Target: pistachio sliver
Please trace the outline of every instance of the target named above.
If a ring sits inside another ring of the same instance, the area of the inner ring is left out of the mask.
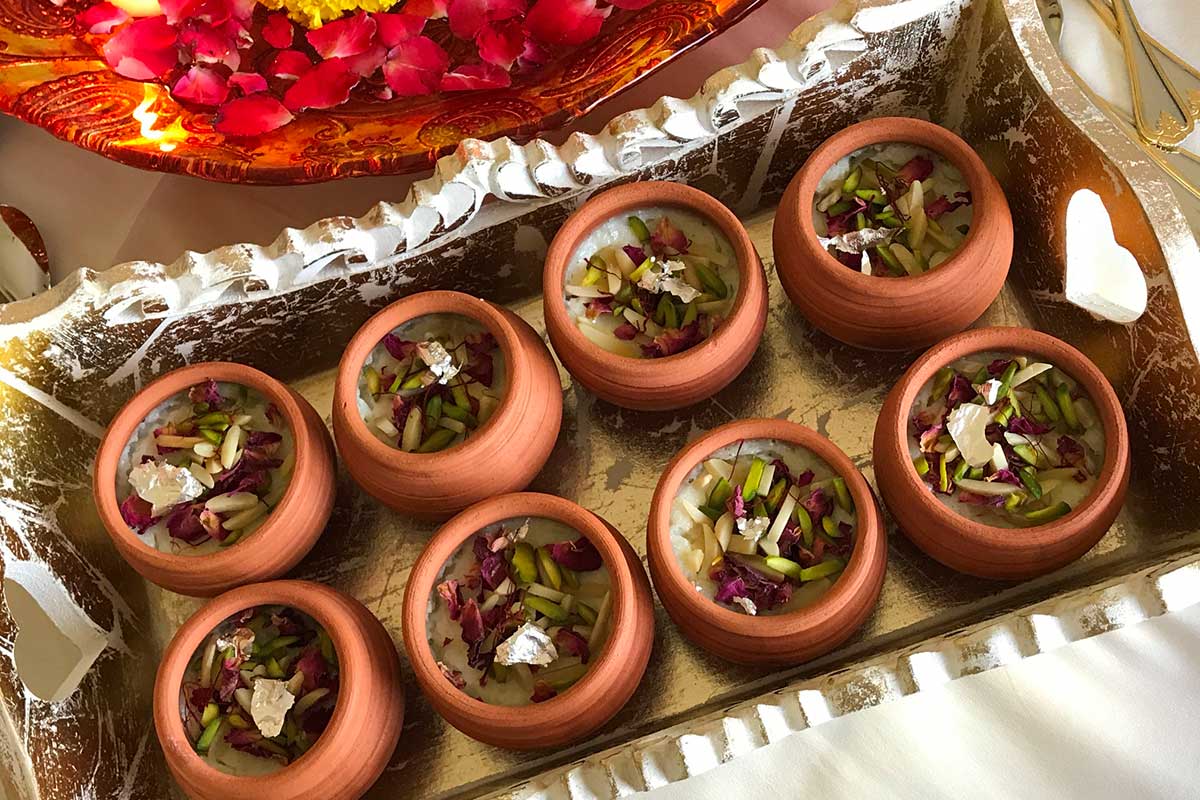
[[[651,237],[651,233],[643,220],[636,215],[632,215],[627,218],[627,223],[631,231],[638,241],[644,244],[650,241]]]
[[[789,559],[781,557],[767,557],[766,562],[767,566],[787,576],[796,580],[800,580],[803,570],[801,565]]]
[[[456,431],[443,427],[436,430],[417,447],[416,453],[427,453],[436,452],[446,448],[451,444],[458,435]]]
[[[557,591],[562,590],[562,575],[558,565],[552,558],[548,549],[543,546],[536,549],[537,569],[542,582],[550,586]]]
[[[839,558],[830,558],[812,567],[801,569],[800,580],[803,582],[814,580],[831,576],[841,571],[844,567],[844,563]]]
[[[558,604],[545,598],[530,594],[526,594],[523,601],[524,607],[532,610],[554,621],[561,622],[568,619],[569,613]]]
[[[217,735],[223,721],[219,716],[212,720],[205,726],[202,734],[196,744],[196,749],[201,752],[207,752],[211,746]]]
[[[534,550],[528,543],[520,542],[515,546],[511,564],[515,568],[519,582],[527,584],[532,583],[538,579],[538,569],[536,564]]]
[[[1062,419],[1072,430],[1077,431],[1082,430],[1071,395],[1070,388],[1064,383],[1060,383],[1056,389],[1057,405],[1062,414]]]
[[[1064,501],[1060,501],[1054,505],[1046,508],[1028,512],[1024,514],[1024,518],[1029,521],[1035,523],[1040,524],[1054,520],[1066,515],[1071,511],[1070,505]]]

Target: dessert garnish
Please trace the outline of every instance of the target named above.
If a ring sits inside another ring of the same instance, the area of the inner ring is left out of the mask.
[[[429,453],[443,450],[466,439],[490,418],[500,402],[495,360],[498,354],[498,344],[491,332],[481,331],[458,336],[448,335],[429,336],[417,340],[404,338],[394,332],[386,335],[365,368],[360,388],[367,402],[366,422],[376,436],[406,452]]]
[[[245,609],[214,628],[189,665],[182,688],[183,719],[189,740],[200,755],[222,770],[235,773],[246,765],[245,756],[269,762],[255,765],[255,772],[286,766],[312,747],[329,723],[338,699],[339,667],[333,643],[326,631],[308,615],[283,605]]]
[[[685,547],[677,550],[682,566],[716,602],[753,616],[814,600],[846,566],[853,549],[856,522],[854,505],[844,478],[835,475],[818,480],[813,468],[794,474],[780,454],[765,448],[754,454],[743,453],[743,441],[730,459],[713,456],[704,461],[697,475],[682,488],[675,500],[677,517],[687,524],[682,528]]]
[[[1103,455],[1103,431],[1093,406],[1075,381],[1053,365],[1021,356],[989,354],[972,356],[940,369],[917,398],[910,426],[910,445],[916,470],[934,493],[960,512],[985,519],[992,525],[1011,526],[1035,525],[1061,518],[1089,493],[1099,473]]]
[[[665,213],[646,220],[635,214],[625,219],[624,230],[612,230],[603,245],[581,258],[576,272],[568,276],[565,290],[578,327],[589,340],[611,352],[634,358],[658,358],[678,354],[704,341],[716,331],[730,311],[734,292],[728,277],[733,265],[725,248],[707,247],[689,238],[677,223],[678,219]]]
[[[284,492],[294,459],[290,446],[284,448],[286,425],[277,408],[243,386],[235,386],[222,390],[214,380],[207,380],[167,404],[139,429],[129,447],[128,493],[119,506],[124,521],[140,535],[147,535],[155,547],[189,553],[210,542],[223,547],[234,544],[260,526]]]
[[[820,242],[840,262],[865,274],[891,276],[917,275],[935,268],[952,255],[961,245],[970,228],[972,198],[969,188],[957,171],[935,153],[895,144],[864,148],[850,157],[846,170],[839,173],[837,165],[825,176],[814,200],[814,221]],[[915,151],[906,161],[900,159]]]
[[[609,582],[600,553],[585,536],[562,540],[552,539],[570,530],[562,526],[550,527],[546,520],[526,520],[523,524],[502,523],[483,529],[447,567],[447,578],[437,585],[431,641],[441,671],[452,684],[488,702],[516,705],[550,699],[582,678],[607,638],[613,601]]]

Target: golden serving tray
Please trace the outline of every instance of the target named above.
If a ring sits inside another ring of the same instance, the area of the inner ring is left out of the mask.
[[[703,405],[678,413],[633,413],[602,403],[564,379],[565,418],[558,446],[532,488],[564,495],[606,516],[642,552],[650,493],[665,462],[689,437],[731,418],[778,414],[830,435],[872,479],[869,439],[884,394],[917,354],[874,354],[845,347],[813,329],[787,302],[772,272],[771,210],[797,167],[823,138],[866,115],[907,114],[931,118],[960,132],[981,153],[1007,189],[1017,232],[1012,279],[980,324],[1026,324],[1064,338],[1089,355],[1111,379],[1128,412],[1134,465],[1128,505],[1106,537],[1075,565],[1030,582],[1000,583],[960,576],[929,559],[891,528],[888,577],[877,610],[853,641],[821,660],[787,671],[730,666],[685,643],[659,607],[654,655],[640,691],[602,733],[573,749],[518,755],[475,743],[442,722],[411,684],[403,742],[370,798],[465,796],[490,793],[578,800],[616,797],[688,777],[806,726],[928,687],[912,669],[912,654],[937,651],[947,680],[1047,648],[1032,619],[1053,616],[1065,642],[1200,599],[1200,579],[1187,554],[1200,553],[1200,525],[1191,499],[1200,480],[1200,366],[1188,327],[1200,298],[1183,292],[1200,255],[1161,172],[1081,94],[1056,57],[1032,0],[937,0],[889,5],[846,2],[800,26],[785,46],[712,76],[698,96],[619,116],[598,136],[573,136],[563,145],[465,142],[400,204],[382,203],[362,219],[336,218],[284,233],[270,246],[235,245],[166,265],[133,262],[99,274],[82,270],[44,296],[0,308],[0,554],[7,602],[0,612],[0,774],[10,800],[176,797],[150,724],[150,689],[159,655],[178,624],[199,604],[148,585],[121,561],[106,539],[90,499],[90,463],[103,425],[146,380],[184,363],[220,358],[246,362],[284,378],[328,415],[334,366],[346,341],[369,315],[399,296],[423,289],[456,288],[503,302],[540,327],[540,265],[549,236],[590,193],[619,181],[649,178],[685,180],[717,196],[744,217],[770,274],[771,307],[766,337],[743,378]],[[409,569],[431,532],[366,497],[343,473],[329,530],[293,575],[331,583],[363,599],[399,640],[401,595]],[[1062,223],[1067,198],[1081,186],[1096,190],[1112,212],[1117,238],[1137,256],[1150,286],[1148,311],[1128,327],[1100,321],[1065,302]],[[70,634],[80,662],[55,703],[37,698],[18,678],[36,656],[17,632],[38,618],[34,599]]]

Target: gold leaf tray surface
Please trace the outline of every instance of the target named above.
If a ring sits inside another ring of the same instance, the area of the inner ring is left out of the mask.
[[[1008,585],[957,575],[929,559],[891,528],[887,579],[878,607],[861,632],[838,652],[806,666],[778,671],[730,666],[690,646],[658,608],[655,651],[644,682],[627,707],[593,740],[563,751],[516,754],[477,744],[443,723],[411,685],[401,747],[369,797],[445,797],[497,792],[586,798],[618,796],[688,776],[808,723],[822,706],[833,716],[906,693],[857,683],[853,700],[835,670],[854,661],[901,658],[900,648],[1200,549],[1200,526],[1189,503],[1200,476],[1200,372],[1188,326],[1198,300],[1182,290],[1200,255],[1160,172],[1085,98],[1063,72],[1031,0],[943,0],[933,3],[845,3],[797,28],[786,45],[714,75],[694,99],[664,98],[652,108],[618,117],[597,137],[573,135],[565,144],[466,141],[401,203],[380,205],[362,219],[335,218],[283,234],[270,246],[235,245],[166,265],[135,262],[99,274],[81,270],[45,296],[0,308],[0,558],[7,586],[0,618],[0,780],[12,800],[108,797],[154,800],[175,795],[150,725],[150,687],[159,656],[174,630],[199,604],[144,583],[110,548],[90,500],[90,463],[103,427],[129,395],[151,378],[181,364],[218,358],[248,362],[289,381],[327,416],[334,368],[348,338],[371,313],[397,297],[422,289],[455,288],[506,303],[540,329],[540,269],[548,238],[588,194],[619,181],[656,178],[686,181],[719,197],[745,219],[770,275],[771,311],[762,346],[741,379],[708,402],[679,413],[633,413],[599,402],[562,375],[566,417],[556,449],[532,488],[566,496],[606,516],[644,554],[648,499],[663,465],[691,436],[733,418],[778,415],[809,425],[832,437],[873,480],[868,443],[886,390],[917,355],[858,352],[815,331],[787,302],[772,271],[771,209],[802,160],[827,136],[866,115],[903,114],[930,118],[960,132],[984,156],[1007,190],[1016,224],[1016,252],[1010,282],[980,324],[1024,324],[1051,332],[1085,351],[1111,379],[1127,409],[1133,443],[1134,475],[1127,507],[1099,545],[1072,566],[1034,581]],[[334,584],[365,601],[400,642],[400,604],[407,573],[433,529],[386,510],[341,473],[336,510],[322,539],[293,575]],[[1112,213],[1118,239],[1135,254],[1151,285],[1148,311],[1129,327],[1099,321],[1064,302],[1062,219],[1068,197],[1081,186],[1098,191]],[[81,654],[79,687],[57,702],[44,702],[22,685],[14,583],[99,647]],[[831,690],[800,718],[783,688],[804,677]],[[783,728],[754,710],[747,740],[729,720],[761,705],[783,708]]]

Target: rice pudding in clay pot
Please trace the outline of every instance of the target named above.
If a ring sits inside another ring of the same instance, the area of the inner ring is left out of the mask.
[[[169,373],[141,390],[113,419],[97,453],[94,481],[96,504],[109,535],[127,560],[146,578],[176,592],[209,596],[241,583],[275,577],[290,569],[313,546],[333,508],[333,448],[324,424],[309,404],[288,388],[263,373],[243,365],[213,362],[194,365]]]
[[[731,310],[738,287],[733,248],[724,235],[698,216],[683,209],[643,208],[631,210],[625,219],[613,218],[601,224],[578,246],[566,278],[565,297],[570,314],[581,333],[606,351],[633,358],[660,358],[685,351],[711,336]]]
[[[405,593],[402,630],[416,679],[436,710],[451,724],[479,741],[515,749],[535,749],[565,744],[587,737],[619,711],[635,690],[648,663],[654,627],[649,585],[636,553],[612,526],[572,502],[547,495],[523,493],[490,498],[465,510],[439,530],[413,567]]]
[[[122,517],[146,544],[160,551],[188,556],[209,554],[232,545],[258,528],[285,492],[295,463],[292,438],[279,410],[260,393],[248,387],[206,379],[164,402],[139,426],[121,458],[117,491]]]
[[[735,216],[712,197],[684,185],[662,182],[643,182],[618,186],[593,197],[558,230],[546,258],[544,307],[549,337],[564,365],[581,385],[604,399],[624,407],[647,410],[679,409],[711,396],[733,380],[753,355],[765,324],[766,286],[760,262],[747,234]]]
[[[848,344],[882,351],[921,348],[967,327],[984,312],[1003,287],[1012,256],[1013,222],[1003,190],[971,147],[954,133],[931,123],[909,118],[885,117],[854,124],[829,138],[807,159],[784,193],[772,230],[779,279],[792,302],[820,330]]]
[[[826,462],[806,449],[775,440],[743,440],[719,449],[692,470],[676,497],[671,514],[671,540],[680,565],[701,593],[723,606],[752,615],[786,613],[816,601],[833,585],[853,552],[856,514],[847,484]]]
[[[540,337],[525,321],[503,308],[462,293],[438,291],[418,293],[390,305],[371,318],[352,339],[341,359],[334,392],[333,425],[336,442],[351,475],[365,490],[394,509],[422,519],[444,519],[486,496],[524,488],[550,456],[561,422],[562,397],[557,368]]]
[[[875,428],[874,456],[881,494],[903,530],[923,550],[949,566],[983,577],[1020,578],[1048,572],[1082,555],[1103,535],[1118,514],[1127,487],[1129,470],[1128,439],[1123,413],[1109,382],[1084,355],[1060,340],[1022,327],[972,330],[938,344],[914,364],[889,394]]]
[[[446,679],[467,694],[490,704],[514,706],[543,702],[566,690],[586,674],[590,662],[600,654],[605,642],[612,609],[612,583],[598,551],[589,540],[563,524],[542,518],[509,520],[487,527],[458,549],[435,588],[428,624],[429,645]]]
[[[397,653],[385,628],[360,602],[327,586],[304,581],[276,581],[240,587],[217,597],[194,614],[177,632],[165,651],[154,685],[154,724],[169,770],[184,793],[195,800],[266,797],[276,800],[302,800],[313,797],[346,800],[360,798],[383,772],[397,744],[402,727],[404,698]]]
[[[684,634],[695,643],[721,657],[747,664],[796,664],[830,651],[855,632],[871,612],[881,589],[886,560],[885,532],[868,485],[847,457],[828,440],[807,428],[783,420],[760,419],[731,422],[693,441],[673,459],[661,477],[651,503],[647,543],[651,576],[665,608]]]

